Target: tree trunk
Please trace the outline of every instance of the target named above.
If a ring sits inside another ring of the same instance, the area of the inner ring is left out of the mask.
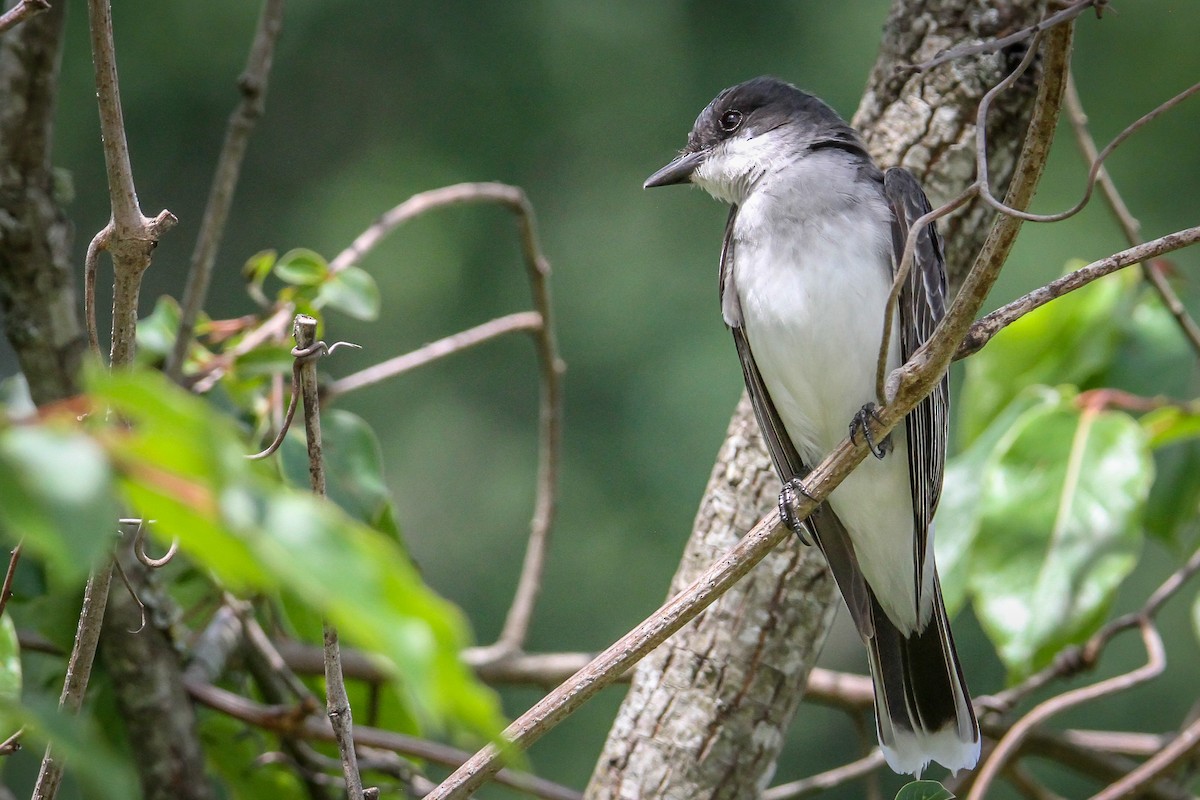
[[[751,798],[759,795],[770,779],[787,730],[840,599],[818,550],[801,546],[793,539],[758,565],[754,571],[640,665],[586,791],[587,800],[626,798]],[[896,71],[898,67],[923,61],[952,46],[1003,36],[1039,20],[1046,4],[1038,0],[896,0],[887,23],[879,56],[854,121],[881,166],[904,165],[922,180],[934,206],[952,197],[973,179],[975,115],[981,97],[1013,68],[1025,52],[1025,43],[998,53],[961,59],[925,73]],[[689,583],[774,505],[780,485],[764,449],[750,405],[744,397],[736,409],[699,510],[692,535],[672,585],[673,593]],[[1040,72],[1036,67],[993,104],[988,126],[993,182],[1003,189],[1011,175],[1031,113]],[[947,240],[947,267],[953,289],[958,286],[987,232],[992,214],[975,203],[964,213],[940,226]]]

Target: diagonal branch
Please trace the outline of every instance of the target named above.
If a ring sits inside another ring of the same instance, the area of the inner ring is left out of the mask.
[[[0,16],[0,33],[14,27],[27,19],[50,9],[52,5],[46,0],[19,0],[14,6]]]
[[[214,266],[250,137],[257,121],[264,112],[268,80],[276,42],[282,25],[284,0],[265,0],[245,69],[237,81],[242,99],[231,115],[191,260],[188,277],[181,305],[180,324],[166,370],[171,379],[178,381],[194,331],[196,320],[205,302]]]

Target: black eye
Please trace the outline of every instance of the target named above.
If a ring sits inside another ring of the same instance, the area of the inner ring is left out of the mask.
[[[739,128],[743,120],[743,114],[737,110],[729,110],[722,115],[719,121],[719,125],[724,132],[731,133]]]

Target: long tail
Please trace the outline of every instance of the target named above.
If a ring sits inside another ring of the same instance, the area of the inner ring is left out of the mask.
[[[955,772],[974,767],[980,755],[980,734],[947,619],[940,589],[937,585],[932,617],[924,630],[906,639],[887,617],[875,599],[871,597],[874,635],[866,640],[875,690],[875,706],[878,737],[888,764],[895,772],[917,774],[932,760]]]

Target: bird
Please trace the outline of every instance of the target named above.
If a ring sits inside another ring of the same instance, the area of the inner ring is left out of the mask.
[[[748,392],[768,450],[781,480],[780,511],[785,524],[822,551],[866,648],[873,681],[877,736],[888,765],[896,772],[920,775],[932,760],[954,772],[975,767],[981,750],[979,729],[947,617],[933,553],[933,518],[941,492],[948,433],[949,388],[946,377],[881,443],[872,440],[866,418],[876,407],[876,374],[891,287],[911,228],[931,207],[917,179],[904,168],[879,169],[858,133],[825,102],[778,78],[762,76],[722,90],[698,116],[682,152],[645,181],[644,188],[690,183],[730,206],[719,265],[719,309],[734,339]],[[928,339],[945,313],[946,283],[942,242],[933,222],[918,231],[912,265],[894,307],[886,367],[894,371]],[[806,520],[796,519],[794,508],[806,474],[845,437],[863,433],[874,456],[858,466]]]

